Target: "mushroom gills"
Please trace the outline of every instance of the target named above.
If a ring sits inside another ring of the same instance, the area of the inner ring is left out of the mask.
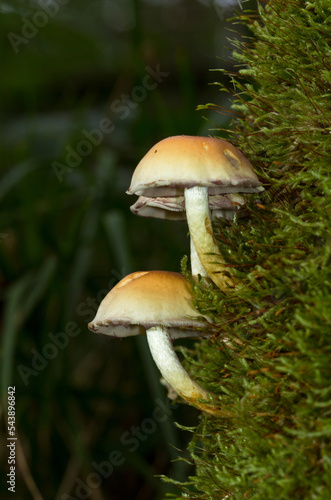
[[[186,220],[184,195],[175,197],[175,196],[164,197],[158,196],[153,197],[139,196],[138,200],[129,209],[136,215],[151,218],[155,218],[175,220]],[[247,200],[237,193],[233,194],[217,194],[211,195],[208,189],[208,201],[212,217],[221,217],[229,220],[233,220],[235,214],[240,217],[247,214],[243,209]]]

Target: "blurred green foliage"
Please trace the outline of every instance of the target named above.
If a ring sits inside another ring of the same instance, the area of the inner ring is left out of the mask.
[[[92,463],[109,462],[110,453],[115,450],[113,471],[98,485],[91,486],[91,499],[157,499],[173,489],[153,476],[168,473],[175,479],[183,480],[192,470],[177,457],[185,457],[188,434],[174,426],[174,420],[190,425],[197,424],[198,412],[186,406],[173,406],[164,421],[150,422],[158,400],[166,403],[166,391],[159,383],[159,375],[146,348],[145,339],[116,341],[92,335],[86,328],[103,296],[119,279],[133,270],[150,269],[179,270],[180,259],[188,250],[187,228],[184,224],[143,219],[133,216],[128,208],[134,201],[125,195],[133,170],[140,159],[156,141],[173,134],[208,134],[211,126],[195,109],[198,104],[218,98],[217,89],[212,86],[209,68],[220,65],[215,56],[229,57],[227,37],[237,36],[224,28],[232,26],[226,20],[232,13],[231,3],[209,1],[77,0],[13,0],[0,2],[1,116],[0,249],[2,321],[1,360],[1,391],[2,439],[6,437],[7,387],[16,386],[16,498],[79,498],[79,481],[87,481],[96,470]],[[138,447],[128,445],[123,437],[138,432],[144,422],[146,430],[137,437]],[[210,112],[209,119],[218,126],[226,126],[228,116]],[[4,446],[0,453],[3,478],[8,473],[7,450]],[[11,498],[5,479],[0,486],[1,498]],[[225,108],[229,101],[224,97],[221,102]]]

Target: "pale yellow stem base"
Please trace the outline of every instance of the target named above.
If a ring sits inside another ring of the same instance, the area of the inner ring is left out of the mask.
[[[163,377],[180,396],[187,401],[202,410],[215,415],[225,416],[221,409],[213,404],[213,399],[218,397],[203,388],[203,387],[193,380],[181,364],[174,350],[167,328],[161,326],[150,328],[146,333],[148,342],[152,356]]]

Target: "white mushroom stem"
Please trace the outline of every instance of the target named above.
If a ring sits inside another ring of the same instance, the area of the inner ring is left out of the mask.
[[[208,196],[208,187],[195,186],[191,188],[185,188],[184,192],[185,200],[186,216],[189,228],[191,239],[201,264],[209,276],[218,287],[224,291],[227,291],[229,286],[235,286],[234,279],[224,276],[223,272],[228,270],[224,259],[219,250],[213,233],[209,209]]]
[[[165,327],[158,326],[148,329],[146,333],[148,342],[152,356],[163,377],[181,397],[203,410],[214,414],[218,409],[198,400],[210,401],[213,395],[193,380],[183,367],[180,362],[175,352],[169,333]]]
[[[199,275],[204,278],[209,278],[208,274],[202,265],[200,260],[193,242],[192,238],[190,238],[190,250],[191,270],[192,276],[195,277]]]

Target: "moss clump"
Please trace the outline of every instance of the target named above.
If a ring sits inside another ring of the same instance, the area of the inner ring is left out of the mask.
[[[240,17],[252,30],[254,37],[236,45],[235,56],[240,69],[233,76],[235,90],[223,89],[234,93],[233,108],[235,112],[231,140],[242,149],[256,167],[267,189],[257,202],[251,205],[249,217],[228,225],[220,222],[217,226],[220,248],[242,282],[239,289],[226,296],[212,287],[195,286],[198,309],[209,314],[215,319],[214,339],[196,347],[200,364],[189,368],[204,385],[219,394],[221,405],[233,414],[233,418],[225,419],[203,416],[200,426],[194,430],[190,448],[192,461],[196,466],[196,473],[183,487],[183,498],[199,499],[301,499],[328,500],[331,494],[331,180],[330,156],[331,148],[331,6],[329,0],[270,0],[258,13],[244,12]]]

